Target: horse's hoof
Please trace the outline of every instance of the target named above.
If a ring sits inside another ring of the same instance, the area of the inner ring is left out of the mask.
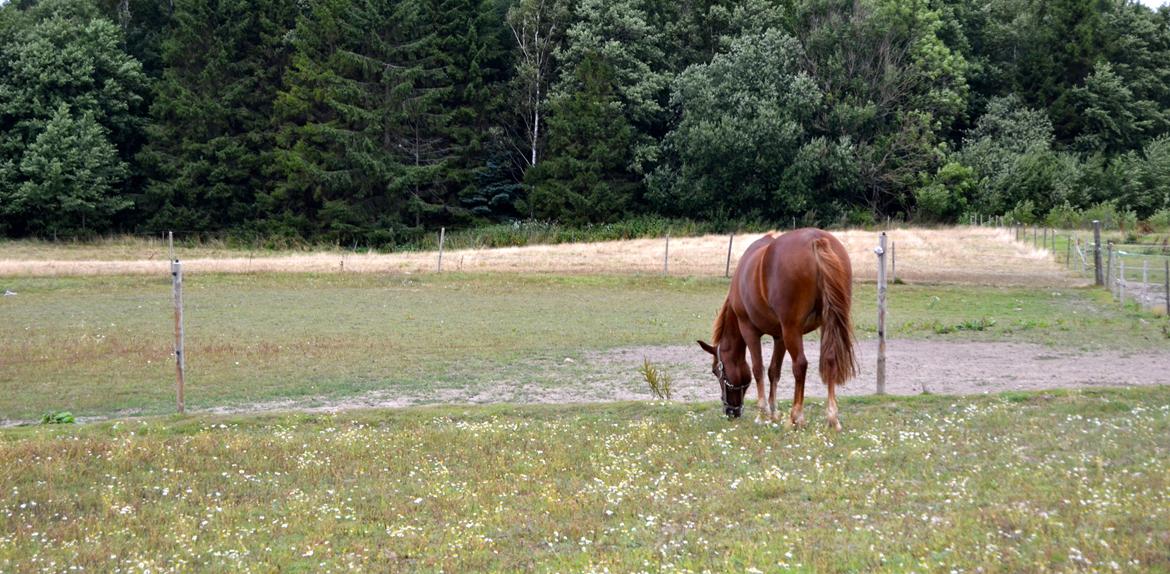
[[[828,427],[832,430],[839,432],[842,430],[842,426],[838,420],[834,419],[830,419],[828,422]]]

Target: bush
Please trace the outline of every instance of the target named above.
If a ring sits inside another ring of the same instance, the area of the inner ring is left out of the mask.
[[[1010,221],[1014,221],[1024,224],[1033,224],[1038,222],[1035,206],[1031,200],[1023,200],[1015,205],[1012,209],[1005,213],[1005,218]]]
[[[1099,220],[1103,229],[1134,230],[1137,226],[1137,214],[1131,210],[1118,209],[1116,201],[1103,201],[1092,206],[1083,212],[1082,226],[1089,226],[1093,220]]]
[[[1161,232],[1170,232],[1170,208],[1163,208],[1151,215],[1147,222],[1148,226],[1154,231]]]
[[[74,415],[67,411],[48,411],[42,417],[41,424],[47,425],[50,424],[71,424],[75,423]]]
[[[1074,208],[1070,203],[1066,202],[1053,208],[1044,219],[1045,226],[1062,229],[1069,229],[1084,226],[1084,211]]]

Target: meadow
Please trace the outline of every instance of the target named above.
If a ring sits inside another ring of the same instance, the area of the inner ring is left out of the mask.
[[[821,402],[810,403],[812,425],[800,431],[723,419],[716,404],[622,403],[558,406],[425,407],[318,415],[291,414],[133,419],[68,428],[36,427],[0,431],[0,570],[8,572],[164,572],[523,571],[546,572],[1006,572],[1079,571],[1164,572],[1170,569],[1170,387],[960,397],[845,398],[846,430],[837,434],[822,427]]]
[[[980,395],[848,396],[842,400],[843,433],[828,432],[820,399],[808,401],[808,427],[798,430],[721,417],[714,385],[697,403],[652,400],[643,380],[606,359],[587,369],[590,357],[632,356],[653,348],[682,349],[707,336],[728,284],[718,273],[666,277],[649,273],[518,273],[499,270],[440,274],[384,269],[282,272],[196,270],[185,279],[189,415],[174,415],[171,286],[166,274],[80,274],[43,266],[44,273],[0,274],[0,288],[16,293],[0,301],[0,422],[22,425],[0,429],[0,572],[278,572],[385,571],[688,572],[874,572],[1170,571],[1170,386],[1007,392]],[[948,349],[977,344],[1051,349],[1038,368],[1074,355],[1158,358],[1170,341],[1166,318],[1113,302],[1108,293],[1061,271],[1046,252],[983,235],[990,248],[1019,253],[986,270],[986,283],[965,281],[963,250],[941,251],[904,234],[899,241],[899,283],[889,286],[888,334],[901,349],[930,344],[946,364]],[[864,345],[876,336],[876,285],[862,281],[854,285],[855,328]],[[423,397],[423,407],[305,411],[371,395],[392,406],[396,396]],[[656,365],[669,375],[709,360],[696,349]],[[616,392],[595,404],[573,392],[596,376]],[[34,425],[48,411],[71,411],[84,425]],[[41,263],[29,245],[6,245],[7,262]],[[120,261],[107,244],[65,262]],[[565,398],[555,404],[524,404],[550,388]],[[1108,383],[1110,365],[1102,364],[1091,384]],[[976,383],[1000,373],[957,373]],[[637,254],[651,247],[613,245]],[[1022,369],[1022,356],[1000,370]]]

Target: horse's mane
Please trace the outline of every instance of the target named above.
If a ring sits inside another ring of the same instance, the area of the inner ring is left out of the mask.
[[[726,312],[728,302],[726,298],[717,315],[713,326],[712,345],[718,346],[724,330],[724,319]]]

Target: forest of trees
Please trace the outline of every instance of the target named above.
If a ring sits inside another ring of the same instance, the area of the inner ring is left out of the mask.
[[[1170,11],[1121,0],[11,0],[0,7],[0,237],[45,237],[174,229],[384,245],[410,241],[428,229],[534,219],[581,226],[649,215],[727,225],[791,221],[822,225],[863,224],[888,216],[922,222],[953,222],[972,213],[1005,214],[1024,222],[1070,218],[1095,210],[1170,225]]]

